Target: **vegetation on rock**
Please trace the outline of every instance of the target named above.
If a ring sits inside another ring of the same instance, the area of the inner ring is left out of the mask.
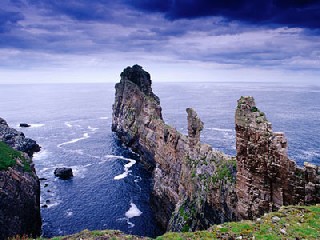
[[[231,222],[213,226],[206,231],[188,232],[169,232],[156,238],[156,240],[166,240],[207,239],[261,239],[279,240],[284,239],[304,239],[313,240],[320,238],[320,205],[306,206],[288,206],[280,208],[279,212],[274,212],[267,214],[262,217],[252,221]],[[68,236],[50,238],[53,240],[74,240],[78,239],[89,240],[103,240],[108,239],[121,240],[125,239],[130,240],[147,239],[151,239],[151,238],[128,235],[116,230],[92,231],[84,230],[82,232]],[[26,237],[15,237],[10,240],[30,240]],[[47,240],[44,238],[39,238],[36,240]]]
[[[0,170],[6,170],[10,167],[12,167],[16,165],[17,164],[17,160],[20,160],[23,167],[24,171],[29,172],[31,171],[31,169],[29,161],[23,156],[21,152],[18,151],[13,149],[3,142],[0,141]]]

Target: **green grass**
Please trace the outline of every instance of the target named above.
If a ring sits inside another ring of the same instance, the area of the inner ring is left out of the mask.
[[[0,141],[0,170],[7,170],[8,168],[13,166],[16,165],[16,160],[17,158],[21,158],[21,153],[11,148],[3,142]]]
[[[16,165],[16,159],[20,159],[22,164],[23,164],[23,168],[25,172],[31,172],[31,169],[29,161],[23,157],[22,153],[18,151],[13,149],[4,143],[5,142],[0,141],[0,170],[6,170],[10,167],[12,167]]]
[[[313,206],[292,206],[282,207],[278,212],[270,213],[262,217],[260,221],[250,221],[232,222],[219,225],[215,225],[205,231],[189,232],[168,232],[163,235],[156,238],[156,240],[189,240],[197,239],[201,240],[222,239],[252,239],[261,240],[304,239],[313,240],[320,239],[320,204]],[[84,230],[83,232],[68,236],[52,238],[51,240],[75,240],[84,239],[88,240],[109,239],[130,239],[139,240],[144,239],[146,240],[151,238],[139,237],[125,234],[115,230],[97,231],[92,231]],[[272,220],[272,216],[278,216],[281,220],[273,224]],[[18,240],[25,240],[28,238],[12,238]],[[44,240],[42,237],[38,240]]]

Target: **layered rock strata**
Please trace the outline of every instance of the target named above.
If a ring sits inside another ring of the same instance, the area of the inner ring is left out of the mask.
[[[159,98],[152,92],[150,75],[137,65],[125,69],[121,74],[121,80],[116,86],[115,102],[113,106],[113,112],[112,129],[124,144],[140,154],[142,162],[153,171],[153,203],[158,221],[166,230],[175,231],[186,231],[204,229],[213,224],[240,219],[252,219],[272,210],[276,210],[282,205],[319,202],[319,167],[307,163],[304,169],[298,168],[293,161],[289,160],[287,154],[287,142],[283,133],[274,133],[264,114],[257,109],[252,97],[244,97],[239,100],[236,115],[237,153],[236,159],[215,150],[209,145],[200,143],[200,133],[204,125],[193,109],[187,108],[188,128],[188,136],[183,135],[163,121]]]
[[[203,124],[193,109],[187,109],[188,117],[188,136],[183,135],[163,121],[159,98],[152,92],[150,75],[139,66],[127,67],[121,74],[120,83],[116,84],[116,91],[115,102],[113,106],[113,116],[112,129],[125,144],[140,154],[143,163],[153,170],[154,185],[153,190],[153,204],[157,212],[156,216],[159,223],[166,229],[171,218],[168,230],[194,230],[206,228],[211,224],[235,219],[235,203],[236,195],[234,190],[235,172],[235,161],[222,153],[215,151],[208,145],[200,143],[200,132],[203,128]]]
[[[0,170],[0,239],[6,239],[17,235],[24,236],[22,235],[35,237],[40,235],[41,229],[40,202],[40,183],[31,159],[33,153],[40,150],[39,145],[33,140],[25,138],[24,134],[9,127],[5,120],[0,118],[0,141],[8,145],[3,146],[6,151],[7,147],[12,157],[12,165]],[[20,151],[11,150],[11,147],[15,149]],[[5,161],[5,159],[0,159],[0,161]],[[4,158],[2,152],[1,157]]]
[[[320,202],[320,167],[311,164],[305,163],[304,168],[297,167],[295,162],[288,158],[288,149],[287,140],[283,132],[273,132],[271,123],[266,118],[265,114],[258,109],[252,97],[241,97],[238,103],[235,116],[236,130],[237,160],[237,180],[236,188],[238,200],[237,209],[237,214],[240,219],[251,219],[255,217],[260,216],[267,212],[278,210],[283,205],[311,204]]]

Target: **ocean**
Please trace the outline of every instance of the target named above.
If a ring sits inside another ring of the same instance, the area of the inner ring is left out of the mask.
[[[33,155],[38,177],[46,179],[41,181],[41,212],[43,220],[43,236],[48,237],[70,234],[86,229],[94,230],[103,229],[118,229],[127,233],[154,237],[162,233],[154,220],[154,216],[150,207],[150,197],[152,177],[139,163],[139,156],[121,144],[111,131],[112,107],[114,100],[114,84],[76,84],[0,85],[0,117],[6,119],[10,126],[23,131],[25,135],[37,141],[42,147],[41,152]],[[235,155],[235,140],[234,117],[237,100],[241,96],[251,95],[255,97],[258,108],[266,114],[268,120],[272,122],[274,131],[284,131],[287,137],[289,146],[289,156],[302,166],[305,161],[320,165],[320,86],[290,85],[271,83],[154,83],[152,91],[160,97],[164,120],[186,135],[187,131],[187,120],[186,107],[193,107],[203,122],[202,141],[230,155]],[[60,180],[53,175],[55,167],[73,167],[74,177],[70,180]],[[18,128],[21,122],[32,124],[30,128]]]

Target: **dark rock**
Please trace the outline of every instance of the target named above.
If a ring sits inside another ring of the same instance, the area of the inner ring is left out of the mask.
[[[26,123],[20,123],[20,127],[22,127],[26,128],[32,126]]]
[[[72,168],[56,168],[54,172],[54,175],[60,178],[61,179],[65,180],[70,179],[73,175]]]
[[[34,152],[39,152],[41,148],[34,140],[25,137],[25,135],[21,132],[17,131],[16,129],[10,128],[6,122],[6,121],[1,118],[0,119],[0,141],[4,142],[11,147],[19,151],[26,152],[31,158]]]
[[[42,222],[40,214],[40,182],[35,172],[31,157],[34,151],[40,150],[40,146],[33,140],[26,138],[23,133],[9,127],[5,120],[0,117],[0,141],[2,141],[14,149],[27,153],[22,155],[21,159],[16,159],[17,165],[4,170],[0,171],[0,239],[6,239],[17,235],[24,236],[36,237],[40,235]],[[26,165],[23,162],[30,164],[30,168],[27,170],[20,166]]]
[[[39,178],[39,181],[44,181],[48,179],[41,177],[43,178]]]
[[[48,208],[48,206],[49,205],[45,204],[40,207],[44,208]]]
[[[35,173],[33,172],[25,172],[18,167],[8,168],[8,171],[0,171],[0,239],[6,239],[9,237],[13,237],[17,235],[26,235],[35,237],[40,236],[41,228],[40,203],[40,183]]]

